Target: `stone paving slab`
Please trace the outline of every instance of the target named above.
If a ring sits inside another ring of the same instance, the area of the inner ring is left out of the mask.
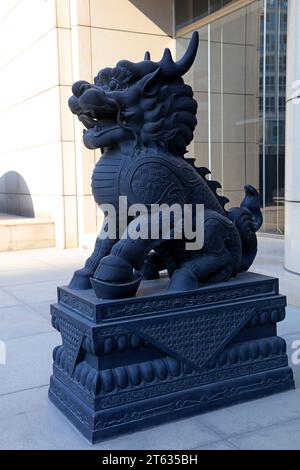
[[[42,282],[38,282],[27,284],[18,284],[20,285],[2,287],[2,290],[8,294],[16,298],[19,302],[23,303],[28,304],[45,301],[50,301],[56,297],[57,285],[65,285],[68,281],[68,279],[57,278],[59,279],[54,280]]]
[[[0,428],[2,433],[5,433],[5,428],[4,424],[3,424],[5,420],[10,420],[18,416],[25,415],[29,416],[33,412],[40,410],[41,408],[48,409],[48,401],[43,399],[47,396],[47,391],[48,385],[43,385],[45,386],[31,388],[31,389],[13,392],[0,396],[1,400],[0,415]],[[2,440],[2,434],[1,436],[0,443]]]
[[[200,416],[176,421],[166,424],[149,428],[142,431],[124,435],[104,442],[95,447],[104,449],[115,450],[121,449],[148,450],[167,450],[171,449],[181,450],[198,448],[204,445],[209,445],[221,440],[221,436],[217,433],[205,426],[201,421]]]
[[[300,417],[300,390],[298,389],[270,396],[225,408],[216,411],[212,411],[201,416],[201,422],[209,427],[226,439],[232,436],[258,430],[264,427],[281,423]],[[299,437],[299,446],[300,444],[300,435]]]
[[[50,312],[50,305],[51,303],[55,303],[58,299],[54,298],[49,301],[38,302],[29,304],[28,307],[39,316],[42,316],[47,322],[50,326],[51,317]],[[53,332],[53,328],[51,324],[51,328]]]
[[[150,449],[199,449],[203,450],[262,449],[274,448],[293,449],[300,449],[300,365],[293,365],[297,389],[268,397],[152,428],[143,431],[125,435],[91,446],[57,409],[48,400],[47,395],[49,379],[51,372],[53,347],[61,343],[60,335],[53,330],[50,323],[49,304],[56,299],[56,285],[67,283],[75,269],[81,266],[88,255],[88,250],[69,250],[43,249],[23,252],[0,253],[0,340],[5,340],[7,349],[7,365],[0,365],[0,449],[7,449]],[[287,342],[289,358],[291,357],[293,341],[300,340],[300,308],[288,306],[286,320],[277,326],[279,334],[284,336]],[[256,262],[257,270],[269,274],[280,274],[278,251],[281,243],[271,241],[269,253],[258,257]],[[268,247],[268,242],[263,240],[263,247]]]
[[[22,301],[9,293],[0,288],[0,302],[1,308],[6,307],[17,305],[21,305],[22,303]]]
[[[299,307],[289,306],[286,311],[286,319],[278,324],[277,329],[278,327],[278,334],[282,336],[285,336],[290,334],[294,335],[298,333],[299,335],[299,340],[300,338],[300,309]]]
[[[57,412],[47,398],[48,386],[40,388],[36,388],[15,393],[11,393],[0,398],[0,449],[36,450],[61,449],[91,449],[90,444],[82,438],[80,434]]]
[[[0,271],[0,287],[4,288],[7,287],[12,287],[20,285],[26,286],[27,285],[50,281],[57,281],[58,271],[56,267],[50,266],[42,266],[32,270],[31,268],[18,270]],[[59,277],[67,283],[69,281],[70,273],[70,269],[64,269],[59,270]]]
[[[220,442],[220,436],[202,425],[196,417],[148,429],[144,431],[126,435],[93,446],[87,442],[57,409],[48,401],[47,394],[48,386],[9,394],[1,397],[0,420],[0,449],[91,449],[95,450],[106,449],[110,450],[117,449],[190,449]]]
[[[197,447],[193,450],[204,450],[202,451],[211,450],[219,451],[226,450],[238,450],[239,448],[232,443],[229,442],[225,440],[223,440],[204,446]]]
[[[53,349],[56,345],[61,344],[61,336],[56,332],[46,333],[29,336],[13,339],[6,341],[6,365],[0,365],[0,395],[40,386],[49,383],[49,379],[52,372],[52,353]]]
[[[295,419],[278,425],[262,428],[248,434],[244,434],[228,439],[231,443],[241,449],[248,450],[300,450],[300,419]]]
[[[39,334],[37,333],[54,332],[50,322],[49,305],[48,303],[48,319],[33,309],[26,305],[23,304],[14,306],[4,307],[0,309],[0,339],[5,340]]]

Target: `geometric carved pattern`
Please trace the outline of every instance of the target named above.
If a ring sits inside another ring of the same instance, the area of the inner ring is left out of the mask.
[[[140,301],[138,297],[131,301],[127,300],[122,304],[118,303],[101,306],[101,315],[105,318],[111,318],[137,315],[168,311],[175,309],[183,311],[200,306],[208,306],[217,302],[234,301],[252,296],[270,293],[272,284],[266,283],[261,285],[241,287],[233,289],[225,289],[213,292],[198,292],[192,291],[185,293],[181,293],[181,296],[175,294],[171,297],[167,295],[161,296],[157,298],[145,298]]]
[[[83,339],[85,333],[85,329],[79,328],[77,323],[72,322],[63,317],[59,317],[59,325],[62,338],[63,345],[65,349],[67,356],[68,370],[70,375],[72,375],[77,361]]]
[[[234,335],[236,335],[249,320],[255,311],[255,306],[237,309],[237,310],[232,309],[229,314],[228,310],[216,311],[198,312],[198,314],[181,316],[182,317],[177,319],[173,317],[166,321],[148,319],[147,322],[137,322],[131,325],[137,334],[143,337],[157,347],[182,361],[190,363],[199,370],[214,356],[219,352],[221,352]]]
[[[64,291],[63,289],[59,289],[59,303],[64,304],[81,313],[88,317],[92,318],[93,316],[93,306],[88,304],[87,302],[83,302],[82,299],[79,299],[69,293]]]

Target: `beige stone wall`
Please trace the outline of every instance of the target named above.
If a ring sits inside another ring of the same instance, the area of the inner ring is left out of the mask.
[[[174,42],[170,37],[172,30],[172,0],[167,0],[163,2],[156,0],[150,2],[145,0],[75,0],[70,2],[73,68],[73,81],[80,79],[91,81],[101,68],[113,66],[122,58],[134,61],[142,60],[145,50],[150,50],[154,61],[159,59],[165,47],[173,48]],[[103,216],[94,202],[90,186],[91,173],[99,156],[99,151],[93,152],[85,148],[82,143],[82,125],[75,120],[76,163],[77,179],[77,200],[79,227],[79,241],[81,245],[88,244],[95,239],[95,232],[99,230]]]
[[[63,24],[59,21],[55,0],[21,0],[0,2],[0,38],[1,42],[0,59],[0,127],[1,131],[0,156],[0,179],[2,184],[0,188],[0,211],[26,216],[30,205],[33,205],[35,217],[55,220],[57,246],[77,246],[77,220],[67,221],[67,215],[69,206],[74,196],[75,186],[71,181],[72,176],[66,168],[73,157],[74,140],[73,119],[65,115],[65,102],[69,93],[69,88],[72,79],[69,55],[67,49],[70,34]],[[6,178],[8,172],[11,178]]]
[[[26,215],[31,203],[36,217],[55,220],[56,245],[60,247],[71,247],[88,243],[93,240],[101,222],[101,215],[94,203],[90,187],[91,172],[99,155],[84,148],[82,144],[82,127],[72,116],[67,105],[71,84],[78,79],[91,80],[100,68],[114,65],[121,58],[137,61],[142,59],[146,49],[151,51],[154,60],[159,59],[164,47],[173,47],[174,43],[170,36],[172,32],[172,0],[130,0],[6,0],[0,3],[0,124],[1,134],[0,157],[0,211]]]

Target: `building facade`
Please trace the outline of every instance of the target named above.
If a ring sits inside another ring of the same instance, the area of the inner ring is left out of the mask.
[[[0,39],[2,44],[0,54],[0,124],[1,134],[0,157],[0,212],[22,216],[31,216],[48,223],[35,235],[39,238],[34,246],[39,247],[53,245],[63,248],[80,246],[94,241],[102,216],[94,202],[90,186],[91,174],[99,155],[85,148],[82,143],[82,127],[73,117],[68,107],[68,99],[71,94],[71,86],[74,81],[84,79],[91,82],[100,68],[114,65],[121,58],[127,58],[133,61],[143,60],[145,49],[151,50],[153,58],[158,60],[165,46],[174,49],[172,0],[135,0],[6,0],[0,3]],[[23,247],[22,243],[9,244],[7,238],[10,234],[2,232],[2,249]],[[49,237],[49,221],[53,224],[52,240]],[[34,228],[25,227],[27,235],[32,236]]]
[[[200,38],[200,50],[194,67],[189,78],[196,93],[199,105],[199,116],[193,151],[199,163],[204,162],[211,169],[213,176],[220,180],[224,193],[235,206],[242,200],[244,184],[249,183],[260,189],[264,214],[264,224],[262,231],[275,234],[284,234],[284,175],[285,139],[285,89],[287,18],[287,0],[260,0],[252,2],[224,2],[228,6],[191,24],[184,25],[182,9],[177,32],[177,48],[184,48],[193,27],[199,30]]]
[[[8,0],[0,4],[0,44],[5,44],[0,53],[0,124],[1,128],[0,165],[0,212],[38,218],[53,223],[53,236],[56,246],[66,248],[89,244],[95,237],[101,223],[102,215],[95,205],[90,186],[90,177],[99,154],[86,149],[82,144],[82,128],[69,111],[67,104],[71,84],[80,78],[91,81],[100,68],[113,65],[122,57],[136,62],[142,59],[145,50],[150,50],[154,60],[158,60],[164,48],[168,46],[176,57],[181,56],[194,30],[200,31],[200,45],[195,64],[185,78],[193,87],[198,104],[198,124],[189,151],[199,165],[209,167],[215,179],[221,181],[223,194],[229,198],[232,205],[239,205],[243,197],[243,186],[248,182],[260,189],[264,216],[263,233],[287,237],[287,268],[300,273],[300,261],[291,263],[298,235],[298,203],[300,196],[294,171],[297,131],[286,134],[286,122],[294,122],[299,107],[288,104],[286,117],[286,102],[296,94],[291,85],[296,81],[300,61],[295,37],[300,14],[298,0],[125,0]],[[291,46],[287,65],[287,42],[293,37],[295,47]],[[290,83],[286,84],[286,68],[290,74]]]

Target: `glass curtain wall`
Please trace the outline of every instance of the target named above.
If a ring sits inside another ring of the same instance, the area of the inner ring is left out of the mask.
[[[238,0],[175,0],[175,10],[176,30],[182,27],[192,23],[197,20],[209,15],[222,8],[226,5],[232,3],[234,3]]]
[[[207,24],[199,29],[200,41],[199,50],[194,65],[185,78],[193,87],[198,104],[198,122],[193,141],[189,150],[199,166],[206,166],[211,170],[213,179],[219,180],[222,185],[221,192],[231,200],[227,207],[239,205],[244,195],[243,188],[245,184],[252,184],[260,190],[264,215],[263,232],[282,234],[284,230],[284,162],[285,112],[285,74],[287,18],[287,0],[259,0],[226,16]],[[176,44],[178,59],[183,53],[193,32],[180,36],[180,29]]]

